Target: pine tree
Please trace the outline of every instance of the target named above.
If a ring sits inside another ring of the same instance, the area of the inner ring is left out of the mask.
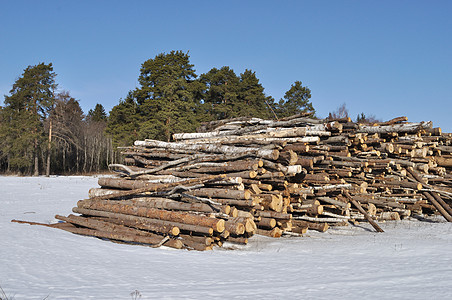
[[[240,79],[233,70],[226,66],[225,66],[220,69],[212,68],[208,73],[200,75],[200,81],[205,85],[206,89],[204,93],[204,105],[207,112],[211,117],[212,120],[226,119],[236,117],[241,115],[241,110],[243,107],[239,101]]]
[[[120,101],[118,105],[114,106],[109,115],[107,121],[106,134],[112,138],[113,144],[114,147],[123,146],[131,146],[138,137],[139,124],[138,105],[132,91],[130,91],[125,99]]]
[[[276,113],[279,118],[286,117],[296,114],[303,113],[315,113],[315,109],[313,108],[312,104],[309,99],[311,98],[311,92],[309,88],[302,86],[302,81],[296,81],[291,87],[285,94],[284,99],[281,99],[276,106]]]
[[[242,104],[239,113],[242,116],[256,117],[266,119],[273,118],[270,107],[273,102],[273,98],[265,96],[263,86],[259,82],[254,72],[250,70],[246,70],[243,74],[240,75],[240,87],[239,98]]]
[[[137,100],[140,125],[138,134],[140,138],[149,138],[160,139],[170,141],[173,133],[194,131],[197,126],[197,118],[195,113],[197,109],[198,104],[194,96],[192,86],[197,76],[196,75],[192,65],[189,61],[189,56],[181,51],[173,51],[168,54],[163,53],[158,55],[153,59],[148,60],[142,64],[141,73],[138,79],[141,87],[136,89],[133,93]]]
[[[56,75],[53,71],[52,63],[48,64],[41,63],[34,66],[28,66],[20,77],[14,83],[9,96],[5,96],[5,106],[2,110],[2,121],[0,131],[0,138],[4,139],[4,147],[3,151],[8,156],[9,166],[13,169],[23,172],[30,172],[32,166],[34,175],[39,175],[39,160],[41,147],[46,137],[43,124],[53,107],[54,101],[54,92],[57,86],[54,79]]]

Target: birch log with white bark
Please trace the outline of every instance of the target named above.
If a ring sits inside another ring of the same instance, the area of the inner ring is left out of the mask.
[[[135,146],[155,147],[169,149],[180,149],[198,151],[210,153],[218,153],[235,155],[240,154],[246,154],[259,157],[275,160],[278,158],[279,154],[278,150],[270,150],[255,148],[240,147],[228,146],[214,145],[210,144],[204,145],[199,145],[195,144],[191,145],[180,143],[172,143],[154,140],[147,140],[143,141],[135,141]]]
[[[432,128],[432,123],[430,120],[429,122],[411,123],[399,124],[378,126],[374,126],[359,124],[359,128],[356,132],[369,133],[414,133],[418,132],[423,129],[427,129]]]

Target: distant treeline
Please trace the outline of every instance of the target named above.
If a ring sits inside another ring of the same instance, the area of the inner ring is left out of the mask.
[[[311,91],[299,81],[294,82],[283,98],[276,102],[273,97],[265,95],[264,88],[252,70],[246,70],[238,76],[230,67],[213,68],[208,72],[198,76],[189,60],[189,55],[180,51],[173,51],[167,54],[163,53],[142,63],[138,80],[139,86],[127,94],[107,115],[103,106],[99,103],[85,115],[78,102],[66,91],[58,92],[52,63],[29,66],[14,83],[9,95],[5,95],[4,106],[0,108],[0,172],[38,175],[87,173],[105,170],[109,164],[119,159],[117,147],[132,145],[134,140],[147,138],[170,141],[173,133],[182,132],[193,132],[203,122],[235,117],[246,116],[270,119],[280,118],[303,112],[315,112],[311,102]]]

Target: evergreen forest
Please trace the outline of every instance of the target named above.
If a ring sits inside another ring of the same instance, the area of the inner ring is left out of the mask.
[[[108,164],[116,162],[120,159],[118,147],[129,146],[137,139],[154,139],[171,141],[173,133],[193,132],[204,122],[237,117],[253,117],[269,119],[277,119],[304,112],[315,114],[315,110],[310,100],[312,91],[298,80],[292,83],[282,99],[277,101],[264,93],[264,89],[254,71],[248,69],[239,74],[229,67],[213,68],[205,74],[197,74],[188,54],[181,51],[172,51],[168,53],[162,53],[142,63],[138,80],[139,86],[129,91],[125,97],[107,113],[102,104],[98,103],[88,113],[82,110],[79,101],[71,96],[69,91],[59,90],[52,63],[41,63],[27,67],[13,84],[9,94],[4,96],[3,106],[0,106],[0,173],[28,175],[73,174],[86,174],[100,172],[107,169]]]

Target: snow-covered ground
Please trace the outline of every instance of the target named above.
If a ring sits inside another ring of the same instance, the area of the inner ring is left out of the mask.
[[[48,223],[54,222],[54,214],[68,215],[78,200],[87,197],[88,188],[97,186],[97,177],[20,177],[0,177],[0,286],[10,299],[170,299],[177,298],[190,299],[213,298],[300,299],[452,299],[452,225],[439,218],[430,222],[422,222],[415,220],[380,224],[386,233],[375,233],[367,224],[357,227],[331,229],[325,233],[309,232],[306,237],[273,239],[260,236],[253,237],[248,246],[225,245],[238,248],[233,251],[220,248],[205,252],[143,247],[112,243],[95,238],[79,236],[57,229],[9,222],[16,219]]]

